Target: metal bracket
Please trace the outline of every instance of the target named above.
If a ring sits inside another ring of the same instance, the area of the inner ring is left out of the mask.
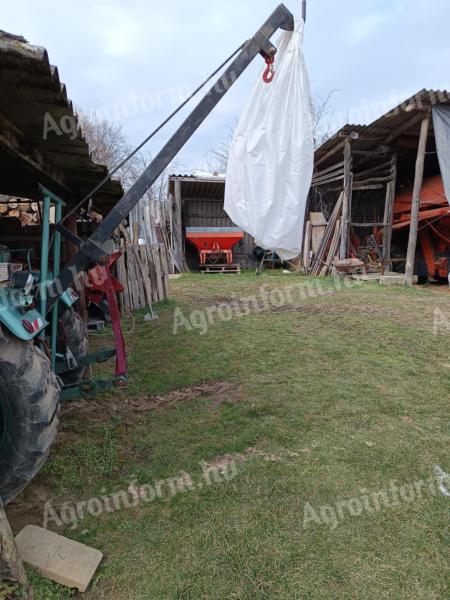
[[[110,348],[97,351],[78,358],[76,362],[78,367],[88,366],[95,363],[101,363],[106,361],[116,355],[116,348]],[[64,360],[56,363],[55,370],[56,374],[64,373],[68,371],[67,362]]]
[[[65,352],[66,371],[70,371],[76,369],[78,365],[78,363],[73,353],[67,345]]]
[[[66,385],[60,392],[60,402],[62,403],[80,398],[93,397],[104,391],[108,390],[116,386],[115,380],[91,380],[76,384]]]
[[[268,40],[261,34],[257,34],[255,38],[260,48],[260,53],[263,58],[273,58],[277,52],[277,48]]]

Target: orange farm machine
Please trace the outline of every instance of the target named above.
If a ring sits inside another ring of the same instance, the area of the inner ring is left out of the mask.
[[[447,283],[450,270],[450,206],[445,194],[443,182],[441,176],[435,176],[424,181],[422,189],[419,217],[419,227],[418,236],[419,244],[415,272],[422,279],[426,278]],[[393,234],[408,232],[411,220],[412,187],[404,190],[396,196],[394,207],[394,215]]]

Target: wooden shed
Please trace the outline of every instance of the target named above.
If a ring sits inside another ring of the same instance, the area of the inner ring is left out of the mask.
[[[173,175],[169,177],[169,197],[171,208],[172,253],[178,256],[178,262],[182,263],[184,259],[189,268],[194,270],[198,268],[198,254],[196,248],[186,240],[186,228],[193,227],[236,227],[224,210],[225,177],[221,175],[203,174],[201,176]],[[243,238],[234,248],[233,252],[234,262],[239,264],[243,269],[254,268],[257,264],[253,251],[255,247],[254,239],[246,232]]]
[[[423,197],[422,186],[428,182],[440,180],[440,170],[432,119],[432,107],[440,105],[450,105],[450,93],[446,91],[422,90],[369,125],[346,125],[315,151],[315,166],[311,190],[308,202],[304,241],[303,262],[308,272],[315,275],[331,273],[333,263],[346,260],[358,254],[357,244],[369,251],[377,250],[383,268],[405,273],[407,283],[412,283],[413,274],[419,274],[426,266],[426,258],[423,254],[423,231],[433,223],[419,219],[418,214],[426,203],[435,208],[440,207],[442,215],[449,209],[441,186],[433,199]],[[321,225],[324,232],[320,247],[312,255],[310,243],[316,227],[309,216],[321,213],[329,226]],[[395,199],[402,195],[409,200],[409,221],[407,211],[401,212]],[[437,235],[429,229],[430,236]]]

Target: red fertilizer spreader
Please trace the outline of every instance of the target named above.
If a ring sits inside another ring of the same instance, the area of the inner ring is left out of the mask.
[[[233,255],[232,250],[236,243],[243,239],[245,233],[237,227],[188,227],[186,230],[186,239],[195,245],[198,250],[201,267],[207,267],[215,265],[222,267],[233,265]],[[219,264],[225,260],[225,265]]]

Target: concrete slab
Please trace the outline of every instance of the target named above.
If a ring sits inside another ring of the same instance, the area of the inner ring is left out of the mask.
[[[28,525],[15,537],[21,560],[49,579],[70,588],[77,588],[81,593],[86,591],[103,557],[100,551],[69,539],[43,528],[32,525]]]
[[[406,284],[406,280],[405,275],[401,274],[396,274],[398,275],[385,275],[380,277],[380,282],[381,284],[392,285],[404,285]]]
[[[350,276],[352,280],[359,281],[370,282],[374,282],[376,283],[380,281],[381,274],[379,273],[369,273],[367,274],[351,274]]]

